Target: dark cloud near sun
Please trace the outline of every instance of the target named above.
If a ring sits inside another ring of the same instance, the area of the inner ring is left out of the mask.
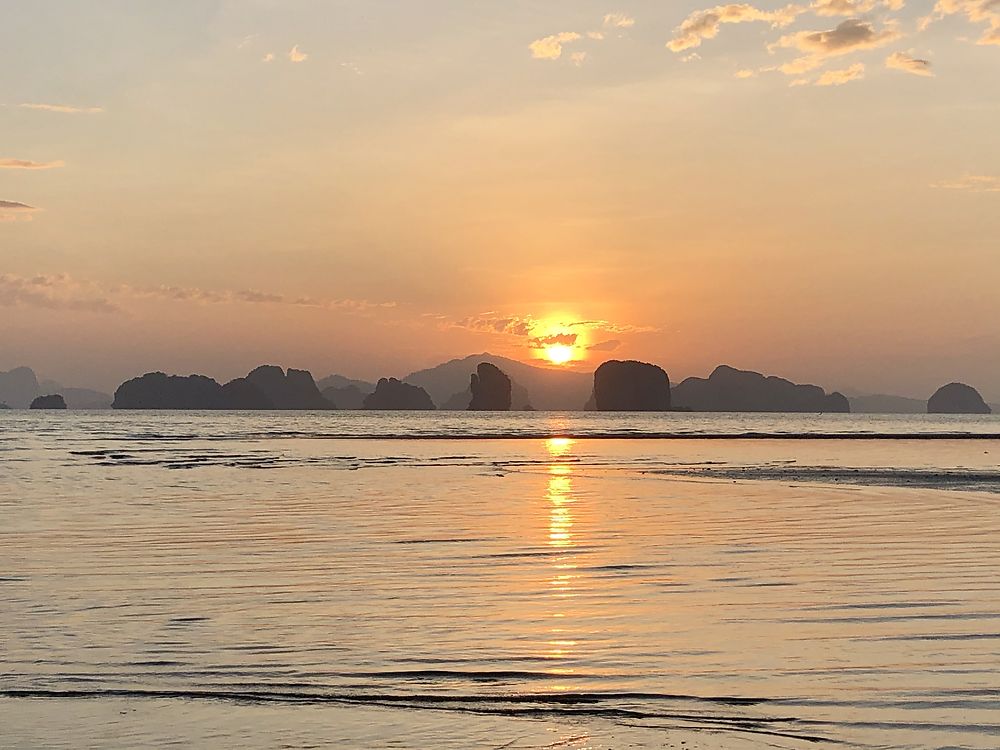
[[[618,349],[623,343],[619,340],[607,340],[609,341],[598,342],[587,347],[588,350],[592,351],[609,352]]]
[[[560,333],[531,338],[528,344],[533,348],[539,349],[554,345],[573,346],[577,343],[578,335],[574,333]]]

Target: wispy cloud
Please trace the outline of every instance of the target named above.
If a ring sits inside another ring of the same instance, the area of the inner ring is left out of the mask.
[[[0,305],[9,307],[20,306],[56,310],[69,310],[100,313],[113,313],[121,310],[118,306],[85,284],[76,281],[67,275],[40,275],[32,277],[26,277],[10,274],[0,274]]]
[[[559,59],[562,55],[564,45],[582,39],[581,35],[576,32],[562,32],[538,39],[530,43],[529,48],[534,59],[554,60]]]
[[[566,324],[566,327],[586,327],[593,330],[599,330],[610,333],[621,334],[632,334],[654,332],[658,331],[658,328],[651,326],[638,326],[630,324],[615,323],[610,321],[597,319],[570,322]]]
[[[889,25],[878,31],[870,22],[855,19],[847,19],[833,29],[822,31],[803,31],[781,37],[770,49],[790,48],[809,53],[818,58],[827,58],[880,47],[899,39],[901,35],[895,25]]]
[[[806,11],[802,6],[792,5],[773,11],[766,11],[744,3],[717,6],[706,10],[697,11],[688,16],[675,30],[673,38],[667,43],[667,47],[674,52],[680,52],[701,46],[702,42],[717,36],[723,24],[736,24],[752,22],[764,22],[778,28],[790,25],[800,15]]]
[[[577,333],[558,333],[542,336],[534,337],[529,340],[528,344],[530,348],[541,349],[555,345],[571,346],[575,345],[579,337]]]
[[[589,345],[587,348],[588,350],[605,352],[609,351],[613,351],[619,348],[623,343],[619,340],[608,340]]]
[[[969,174],[957,179],[931,184],[935,188],[980,193],[1000,193],[1000,176],[975,175]]]
[[[0,277],[0,305],[18,305],[54,309],[84,310],[103,313],[128,311],[144,301],[158,300],[169,303],[224,305],[254,305],[303,307],[326,311],[335,311],[358,315],[369,315],[378,311],[396,308],[396,302],[375,302],[362,299],[340,298],[320,298],[293,296],[257,289],[231,290],[218,290],[164,285],[143,287],[126,284],[107,285],[75,278],[67,274],[44,274],[28,277],[2,273]],[[22,204],[0,201],[0,218],[5,210],[27,211],[34,210]]]
[[[126,286],[115,287],[118,292],[134,297],[157,298],[168,300],[213,304],[237,303],[250,304],[280,305],[360,312],[395,308],[397,303],[391,301],[375,302],[362,299],[340,298],[319,298],[300,296],[290,296],[278,293],[256,289],[232,290],[217,290],[192,287],[166,286],[136,287]]]
[[[21,108],[67,114],[96,114],[103,113],[105,109],[99,106],[79,106],[63,104],[43,103],[22,103],[18,105]]]
[[[855,16],[869,12],[875,8],[877,4],[877,0],[815,0],[810,7],[813,13],[820,16]]]
[[[441,315],[429,315],[425,316],[436,320],[441,328],[458,328],[485,333],[506,335],[527,339],[528,348],[542,348],[554,344],[573,345],[578,343],[582,331],[592,334],[630,335],[658,331],[656,327],[616,323],[601,319],[569,320],[554,323],[550,320],[541,320],[531,315],[508,315],[492,311],[456,320]],[[619,345],[620,340],[606,341],[590,347],[597,351],[611,350]]]
[[[856,63],[844,69],[825,71],[817,80],[815,86],[840,86],[852,81],[860,79],[864,77],[866,68],[864,64],[860,63]]]
[[[9,158],[0,158],[0,169],[47,170],[45,169],[62,168],[66,163],[62,161],[38,162],[28,160]]]
[[[621,13],[609,13],[604,16],[603,21],[603,26],[610,29],[615,28],[621,29],[630,28],[635,25],[635,19],[627,14]]]
[[[478,315],[462,318],[451,322],[445,327],[455,327],[490,333],[502,333],[520,336],[528,336],[537,323],[531,316],[523,316],[504,315],[494,312],[486,312]]]
[[[934,7],[933,12],[921,20],[921,27],[925,28],[934,21],[953,15],[960,15],[965,17],[969,22],[977,24],[987,24],[987,28],[976,43],[982,45],[1000,45],[1000,0],[938,0]]]
[[[293,63],[301,63],[308,59],[309,55],[301,50],[297,44],[288,52],[288,59]]]
[[[776,42],[767,47],[771,53],[781,49],[794,49],[808,54],[763,70],[777,70],[789,76],[800,76],[822,66],[828,59],[885,46],[902,36],[895,24],[891,23],[878,30],[870,22],[849,18],[830,30],[818,31],[802,31],[783,36]],[[864,70],[854,65],[844,70],[830,71],[818,80],[816,85],[835,85],[862,77]]]
[[[925,77],[933,77],[934,73],[931,69],[931,62],[927,60],[915,58],[911,54],[900,52],[895,52],[888,56],[885,61],[885,67]]]
[[[19,202],[0,200],[0,222],[29,221],[33,218],[33,214],[39,209]]]

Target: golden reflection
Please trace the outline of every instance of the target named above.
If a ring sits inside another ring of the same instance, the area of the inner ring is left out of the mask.
[[[573,439],[565,437],[551,437],[546,440],[546,447],[550,455],[555,458],[565,455],[572,447],[575,441]]]
[[[551,466],[548,487],[547,498],[549,502],[549,545],[557,547],[568,547],[572,545],[572,534],[573,518],[570,506],[572,486],[569,467],[563,466]]]
[[[574,545],[573,481],[571,464],[560,462],[571,451],[575,440],[564,437],[553,437],[545,441],[545,448],[554,461],[548,468],[548,483],[545,497],[548,511],[548,544],[552,549],[568,553]],[[572,622],[572,614],[563,610],[567,601],[577,596],[575,589],[577,567],[570,556],[561,554],[552,560],[552,573],[547,582],[549,595],[559,609],[550,616],[565,621]],[[556,660],[572,658],[578,642],[571,637],[569,629],[557,626],[548,629],[549,639],[544,642],[544,658]],[[573,672],[567,668],[566,673]]]

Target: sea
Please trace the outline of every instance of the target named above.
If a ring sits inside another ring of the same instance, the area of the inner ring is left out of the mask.
[[[601,750],[623,748],[922,748],[994,750],[1000,746],[1000,416],[731,414],[0,411],[0,748],[452,748]]]

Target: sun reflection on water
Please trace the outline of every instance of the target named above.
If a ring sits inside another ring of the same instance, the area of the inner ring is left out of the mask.
[[[573,494],[572,467],[564,460],[571,451],[575,441],[569,438],[556,437],[546,440],[545,447],[554,462],[549,465],[546,498],[548,517],[548,545],[555,550],[569,553],[574,546],[573,526],[574,522],[573,505],[575,501]],[[554,557],[552,564],[552,573],[547,582],[551,599],[557,604],[557,611],[551,613],[551,617],[572,622],[572,614],[566,610],[567,600],[576,597],[575,584],[577,578],[576,565],[567,554]],[[573,657],[577,641],[569,637],[569,629],[565,627],[553,627],[548,630],[549,640],[545,641],[544,657],[549,659],[562,660]],[[573,672],[572,668],[562,668],[557,671],[564,674]],[[556,691],[566,687],[555,686]]]

